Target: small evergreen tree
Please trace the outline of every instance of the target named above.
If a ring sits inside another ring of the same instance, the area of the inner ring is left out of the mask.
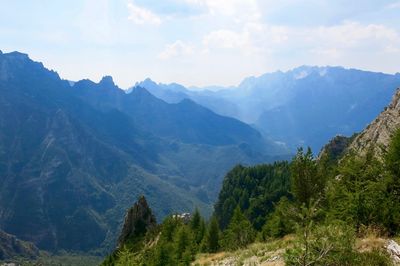
[[[186,251],[190,252],[192,242],[191,241],[190,233],[186,226],[181,226],[178,230],[176,236],[174,243],[175,243],[175,257],[177,262],[183,262],[184,254],[187,256]],[[187,259],[186,257],[185,260]]]
[[[181,226],[182,222],[181,221],[171,216],[165,219],[162,225],[162,232],[161,237],[163,241],[169,242],[173,241],[173,239],[175,231],[180,224]]]
[[[193,231],[197,231],[200,226],[201,220],[201,216],[199,211],[198,208],[196,208],[192,218],[190,222],[190,226]]]
[[[293,203],[289,201],[287,197],[282,197],[281,199],[275,206],[274,212],[267,216],[267,221],[263,227],[261,236],[264,241],[270,238],[277,238],[282,237],[295,231],[295,223],[296,219],[295,214],[297,210],[293,204]]]
[[[219,236],[220,232],[219,229],[218,222],[215,216],[213,216],[210,222],[205,239],[206,241],[206,248],[205,248],[207,252],[214,253],[218,251],[220,246],[219,243]]]
[[[309,205],[312,199],[318,199],[324,191],[325,182],[323,178],[318,174],[318,170],[317,165],[313,157],[312,151],[309,147],[306,153],[304,153],[303,149],[299,147],[297,154],[293,160],[291,167],[291,175],[292,193],[299,204],[304,204]]]
[[[190,227],[192,231],[194,236],[194,240],[197,245],[201,245],[200,244],[204,237],[206,227],[205,224],[204,220],[201,216],[199,210],[196,208],[190,223]]]
[[[201,243],[205,236],[206,230],[206,226],[205,222],[203,218],[201,218],[200,225],[195,235],[195,241],[197,245],[201,245],[199,244]]]
[[[255,232],[251,224],[248,219],[244,216],[239,207],[236,207],[231,220],[227,228],[224,232],[223,239],[223,245],[226,249],[233,250],[246,247],[246,246],[254,241],[255,237]]]
[[[396,178],[398,181],[400,178],[400,129],[398,129],[392,138],[386,155],[385,157],[385,161],[387,166],[392,173]]]

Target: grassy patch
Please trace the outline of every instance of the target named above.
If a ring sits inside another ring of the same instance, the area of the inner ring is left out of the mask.
[[[274,265],[280,265],[279,262],[284,266],[282,255],[287,247],[291,245],[293,241],[293,236],[288,236],[281,239],[275,240],[268,242],[264,243],[260,242],[249,245],[247,248],[238,250],[233,252],[223,252],[212,254],[202,254],[198,255],[196,260],[192,265],[215,265],[219,264],[223,262],[230,265],[257,265],[261,263],[268,265],[268,262],[274,263]]]

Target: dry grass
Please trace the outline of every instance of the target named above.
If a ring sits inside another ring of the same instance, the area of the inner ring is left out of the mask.
[[[376,250],[381,250],[385,249],[385,244],[387,243],[386,234],[380,228],[374,227],[363,227],[365,228],[361,228],[359,236],[356,241],[356,245],[355,247],[357,251],[362,252],[370,252]]]
[[[250,266],[256,265],[271,266],[283,266],[284,264],[283,255],[287,247],[290,246],[293,241],[294,237],[292,236],[288,236],[282,239],[272,241],[265,243],[255,243],[251,245],[247,248],[232,252],[224,252],[213,254],[200,254],[197,258],[191,265],[195,265],[222,266],[222,265],[229,266],[243,265]]]
[[[216,265],[215,263],[222,260],[226,257],[227,257],[227,253],[225,252],[219,252],[221,253],[209,254],[203,254],[199,255],[197,259],[191,264],[194,265]]]
[[[356,250],[360,252],[370,252],[376,250],[384,249],[387,242],[387,239],[376,237],[370,236],[370,237],[359,239],[357,239],[356,244]]]
[[[287,236],[282,239],[272,241],[265,243],[255,243],[246,247],[248,248],[232,252],[222,252],[214,254],[200,254],[192,264],[193,266],[197,265],[218,266],[236,266],[240,265],[249,266],[257,265],[266,266],[281,266],[285,265],[283,255],[288,247],[291,247],[296,237],[292,236]],[[355,249],[359,252],[364,253],[379,251],[386,253],[386,246],[388,239],[383,236],[376,230],[370,230],[361,237],[357,238],[355,245]],[[395,238],[396,243],[400,243],[399,238]]]

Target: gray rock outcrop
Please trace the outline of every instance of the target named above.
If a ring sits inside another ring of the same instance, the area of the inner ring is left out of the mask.
[[[386,247],[387,251],[390,255],[393,261],[396,265],[400,264],[400,245],[393,240],[389,240],[387,245]]]
[[[144,196],[141,196],[138,200],[134,205],[134,206],[129,209],[125,217],[125,219],[121,234],[118,240],[118,247],[122,247],[127,241],[132,240],[145,235],[147,231],[153,228],[157,225],[156,219],[147,203],[147,202]]]
[[[382,156],[387,149],[390,143],[391,138],[396,131],[396,130],[400,128],[400,87],[393,97],[392,101],[388,107],[369,125],[356,137],[349,147],[349,151],[353,151],[357,154],[361,155],[365,155],[368,151],[372,151],[378,158],[382,158]]]

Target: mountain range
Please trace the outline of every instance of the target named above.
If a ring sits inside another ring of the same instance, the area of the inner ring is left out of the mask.
[[[304,66],[285,72],[268,73],[258,77],[250,77],[243,80],[238,86],[229,88],[219,87],[214,87],[210,90],[198,88],[191,90],[177,84],[158,84],[148,79],[135,85],[148,89],[154,95],[168,102],[178,102],[183,99],[188,98],[210,109],[219,114],[233,117],[252,125],[268,138],[285,144],[290,151],[295,151],[298,146],[310,146],[316,153],[333,137],[338,134],[349,135],[360,131],[379,114],[390,100],[395,90],[400,84],[400,73],[395,75],[335,67],[321,67]]]
[[[47,69],[40,63],[32,61],[25,53],[13,52],[0,55],[0,229],[25,241],[32,241],[39,249],[104,252],[114,245],[118,226],[122,223],[122,213],[141,193],[147,196],[159,218],[173,212],[192,211],[196,205],[206,213],[211,211],[211,204],[217,193],[224,173],[237,163],[251,164],[266,161],[272,161],[287,153],[281,146],[267,140],[254,128],[236,119],[218,115],[188,99],[172,105],[155,97],[143,88],[136,88],[128,95],[115,85],[111,77],[105,77],[98,84],[87,79],[72,83],[61,79],[57,73]]]
[[[159,220],[172,212],[190,212],[197,206],[206,214],[211,214],[212,205],[219,191],[224,174],[236,164],[250,165],[290,158],[294,148],[300,145],[308,145],[317,150],[336,134],[350,135],[360,130],[377,116],[387,103],[400,83],[400,76],[334,67],[301,67],[291,71],[272,73],[246,79],[236,88],[213,88],[209,90],[190,90],[178,84],[157,84],[149,79],[137,84],[127,92],[118,87],[109,75],[97,83],[87,79],[74,82],[65,81],[54,71],[46,69],[42,63],[34,62],[25,54],[14,52],[4,54],[0,53],[0,230],[23,241],[29,241],[41,249],[53,251],[60,250],[91,252],[103,254],[114,246],[124,212],[139,195],[145,195]]]

